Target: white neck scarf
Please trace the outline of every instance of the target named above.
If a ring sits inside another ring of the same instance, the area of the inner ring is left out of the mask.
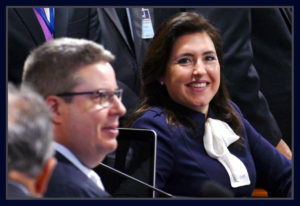
[[[217,160],[223,165],[227,172],[230,178],[231,186],[234,188],[242,186],[249,185],[250,181],[248,173],[246,168],[242,161],[235,156],[236,155],[231,154],[227,147],[231,144],[239,139],[239,136],[237,136],[227,123],[219,120],[208,118],[205,124],[205,131],[203,140],[204,142],[204,147],[209,156]]]

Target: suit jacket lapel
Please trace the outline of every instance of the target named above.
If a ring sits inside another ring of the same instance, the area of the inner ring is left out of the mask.
[[[37,18],[36,17],[34,12],[33,9],[25,8],[15,8],[16,12],[20,17],[22,20],[27,31],[32,37],[33,41],[38,45],[46,41],[43,31]]]
[[[152,39],[142,39],[142,17],[143,13],[142,12],[142,8],[130,8],[131,21],[132,23],[134,39],[134,48],[137,60],[137,62],[142,62],[144,56],[144,52],[146,51],[151,40]],[[153,19],[153,9],[149,8],[150,16],[153,25],[154,20]]]
[[[134,42],[135,50],[136,54],[139,54],[139,47],[141,44],[142,38],[141,40],[142,30],[142,12],[141,8],[130,8],[130,14],[132,25],[133,32],[134,38]]]
[[[55,8],[54,13],[55,11],[55,38],[60,37],[62,37],[67,36],[68,22],[69,13],[69,9],[65,8]]]
[[[116,12],[114,8],[104,8],[102,9],[106,12],[108,16],[115,26],[120,33],[123,39],[126,43],[126,44],[131,51],[131,47],[126,36],[125,32],[123,28]]]
[[[88,184],[89,189],[88,193],[93,192],[99,197],[108,197],[110,196],[107,192],[100,189],[98,187],[94,182],[90,179],[78,168],[69,160],[62,154],[60,152],[56,151],[55,156],[58,162],[66,164],[68,164],[70,168],[71,167],[80,172],[76,174],[80,174],[81,175],[74,178],[79,178],[83,180]]]
[[[291,11],[290,13],[289,8],[279,8],[279,10],[281,14],[281,16],[285,22],[287,27],[289,30],[290,32],[291,30],[291,26],[292,20]]]

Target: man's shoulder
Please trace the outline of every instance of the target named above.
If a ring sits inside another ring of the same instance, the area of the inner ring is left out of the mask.
[[[47,191],[45,194],[46,197],[89,197],[93,198],[102,197],[109,197],[109,194],[104,191],[100,189],[82,172],[72,163],[60,154],[56,154],[57,161],[57,165],[52,174],[51,178],[49,182]]]
[[[64,157],[63,156],[59,154],[60,155],[56,155],[57,160],[57,164],[55,168],[51,177],[50,183],[57,184],[65,185],[66,184],[71,186],[72,185],[76,186],[77,185],[81,185],[88,180],[88,177],[83,173],[72,163]]]
[[[74,164],[61,155],[63,157],[59,157],[59,159],[56,154],[57,161],[57,165],[55,169],[54,168],[53,177],[55,174],[57,175],[61,178],[63,178],[62,181],[65,181],[69,179],[77,179],[75,180],[87,179],[86,175],[77,168]]]
[[[10,199],[10,198],[14,199],[15,198],[32,198],[34,197],[24,192],[21,188],[14,184],[13,184],[9,181],[8,180],[7,189],[7,195],[6,197]]]

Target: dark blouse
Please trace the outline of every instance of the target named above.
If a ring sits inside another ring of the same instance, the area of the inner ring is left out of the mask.
[[[132,128],[146,128],[155,130],[158,137],[157,149],[156,178],[156,187],[176,196],[203,197],[205,188],[202,187],[208,181],[213,181],[223,186],[237,197],[250,197],[254,188],[258,185],[268,191],[269,196],[278,197],[285,197],[291,195],[291,183],[292,179],[291,174],[292,169],[291,162],[280,153],[256,131],[242,115],[236,104],[234,106],[241,119],[243,130],[241,135],[244,139],[244,146],[237,146],[233,144],[228,147],[229,151],[237,157],[243,162],[247,169],[251,183],[250,185],[232,188],[230,182],[229,177],[224,167],[215,159],[208,156],[204,148],[203,141],[205,119],[205,115],[177,104],[176,108],[181,110],[183,114],[190,116],[197,124],[198,133],[188,132],[185,128],[177,126],[168,126],[165,115],[161,108],[157,107],[148,110],[138,119],[133,123]],[[208,117],[216,119],[214,112],[209,110]]]

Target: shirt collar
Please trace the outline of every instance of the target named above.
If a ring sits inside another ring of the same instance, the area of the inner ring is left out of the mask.
[[[87,175],[88,173],[91,169],[83,165],[74,154],[74,153],[69,150],[68,148],[63,145],[59,143],[55,142],[55,149],[62,154],[70,161],[79,169],[85,174]]]
[[[79,160],[68,148],[61,144],[57,142],[54,142],[55,146],[55,149],[59,152],[66,158],[71,162],[81,171],[90,179],[92,179],[92,175],[93,177],[95,175],[95,171],[89,168],[82,164]],[[104,190],[104,187],[100,179],[100,186],[98,185],[100,188]],[[100,178],[98,175],[97,176]]]

